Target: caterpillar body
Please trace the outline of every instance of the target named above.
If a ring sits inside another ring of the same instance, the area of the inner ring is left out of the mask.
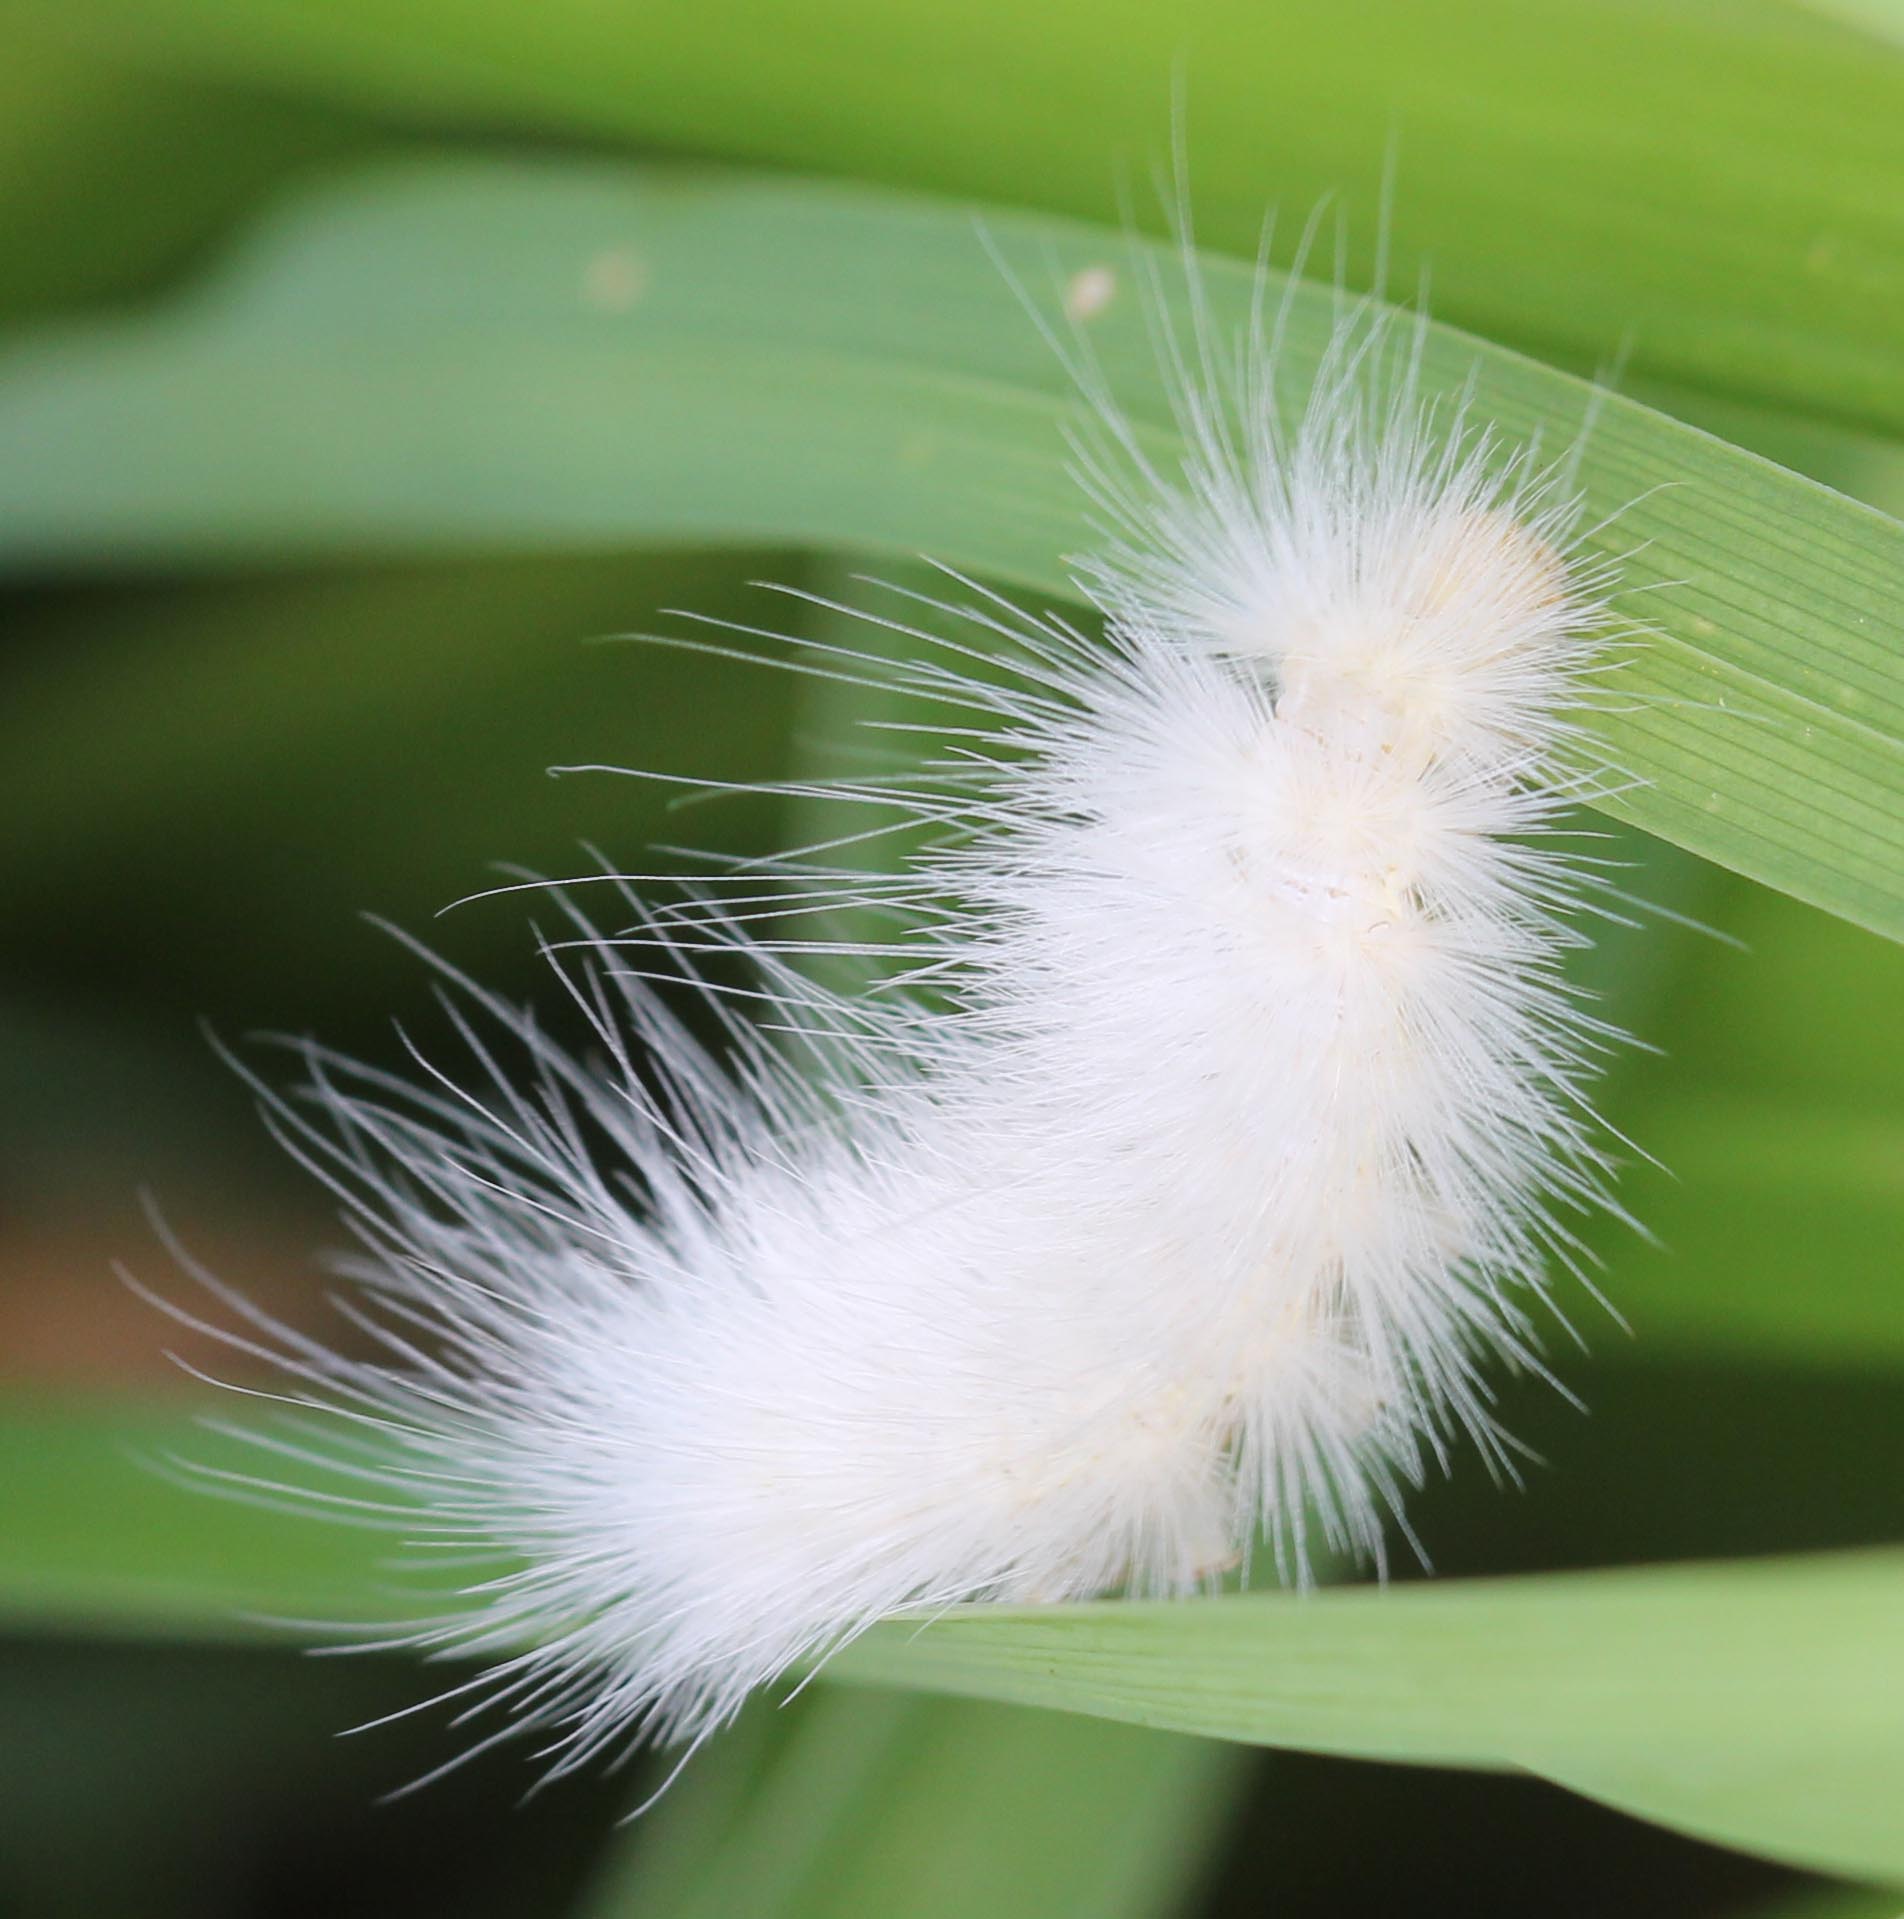
[[[1586,1100],[1597,1056],[1612,1037],[1562,982],[1584,873],[1553,829],[1586,784],[1577,722],[1608,634],[1607,576],[1572,545],[1573,511],[1556,476],[1420,402],[1409,367],[1370,396],[1369,320],[1350,317],[1288,431],[1258,367],[1239,396],[1186,404],[1187,465],[1091,480],[1117,534],[1083,571],[1102,633],[1027,615],[953,575],[930,612],[964,622],[958,643],[925,631],[895,680],[958,717],[955,747],[909,785],[854,796],[926,830],[906,871],[841,882],[898,924],[899,976],[871,995],[823,986],[710,891],[618,938],[596,934],[576,904],[557,968],[594,1036],[585,1061],[467,981],[452,985],[474,1070],[406,1083],[312,1050],[306,1096],[268,1102],[274,1125],[343,1199],[362,1247],[349,1266],[378,1355],[345,1360],[222,1292],[329,1432],[255,1435],[293,1461],[302,1491],[426,1541],[507,1556],[411,1643],[490,1656],[483,1696],[507,1722],[548,1728],[559,1771],[642,1734],[694,1742],[756,1690],[888,1616],[972,1601],[1195,1592],[1266,1544],[1285,1576],[1301,1577],[1308,1538],[1378,1558],[1406,1491],[1464,1433],[1501,1464],[1486,1367],[1537,1364],[1532,1310],[1576,1250],[1566,1215],[1603,1200],[1608,1166]],[[629,959],[627,941],[668,946],[684,968],[710,943],[750,960],[769,1018],[743,1021],[710,989],[725,1044],[699,1042]]]

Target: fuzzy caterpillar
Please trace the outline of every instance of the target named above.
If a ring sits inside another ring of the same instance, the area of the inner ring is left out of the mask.
[[[451,1615],[402,1642],[488,1656],[475,1707],[549,1728],[559,1771],[643,1733],[696,1742],[754,1690],[888,1616],[971,1601],[1194,1592],[1265,1538],[1298,1575],[1307,1523],[1340,1547],[1375,1556],[1406,1492],[1463,1432],[1499,1463],[1486,1362],[1536,1365],[1530,1308],[1575,1249],[1562,1216],[1604,1198],[1586,1088],[1608,1034],[1560,981],[1582,875],[1551,830],[1583,785],[1575,724],[1608,632],[1604,574],[1570,554],[1571,509],[1552,475],[1425,409],[1409,361],[1370,398],[1370,322],[1348,317],[1294,431],[1281,431],[1260,366],[1233,402],[1179,397],[1191,454],[1180,476],[1095,461],[1090,482],[1122,537],[1086,566],[1101,640],[957,583],[939,603],[1008,674],[963,672],[957,643],[893,673],[965,720],[958,748],[907,789],[858,795],[929,830],[906,873],[857,885],[900,923],[901,990],[860,997],[814,984],[776,943],[702,897],[618,940],[581,918],[558,968],[600,1056],[584,1063],[467,981],[451,981],[474,1071],[405,1083],[311,1049],[305,1097],[266,1100],[274,1126],[346,1205],[371,1359],[342,1359],[209,1283],[327,1424],[250,1435],[293,1465],[296,1493],[439,1545],[506,1555]],[[629,943],[747,957],[784,1046],[727,1012],[717,1058],[631,969]]]

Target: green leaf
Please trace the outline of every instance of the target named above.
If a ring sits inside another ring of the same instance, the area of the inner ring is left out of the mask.
[[[1158,1606],[1120,1602],[1040,1609],[968,1608],[922,1629],[906,1622],[880,1628],[829,1665],[828,1676],[1048,1707],[1236,1741],[1426,1763],[1525,1768],[1663,1824],[1821,1869],[1904,1882],[1904,1709],[1904,1551],[1287,1594],[1266,1593]],[[442,1600],[385,1571],[389,1537],[213,1500],[170,1484],[139,1462],[175,1455],[256,1470],[256,1456],[193,1429],[177,1412],[0,1404],[0,1479],[14,1491],[0,1556],[0,1620],[10,1627],[161,1638],[284,1634],[292,1621],[390,1621],[441,1609]]]
[[[881,1627],[833,1661],[831,1676],[1061,1708],[1151,1726],[1335,1754],[1436,1764],[1527,1769],[1638,1815],[1718,1841],[1820,1869],[1904,1881],[1904,1552],[1882,1552],[1286,1595],[1262,1594],[1173,1605],[1119,1603],[951,1614],[924,1631],[905,1624]]]
[[[1880,39],[1896,43],[1904,41],[1904,6],[1897,0],[1802,0],[1815,12],[1824,17],[1833,18],[1863,30]]]
[[[1806,1108],[1790,1098],[1745,1098],[1705,1092],[1647,1102],[1642,1123],[1645,1144],[1673,1174],[1627,1196],[1658,1243],[1620,1250],[1612,1290],[1643,1351],[1735,1351],[1779,1362],[1893,1368],[1904,1362],[1904,1288],[1899,1281],[1896,1252],[1904,1242],[1904,1122],[1895,1115]]]
[[[0,559],[18,565],[221,561],[440,545],[767,539],[914,553],[1067,598],[1066,556],[1089,538],[1063,439],[1079,403],[962,210],[860,191],[723,176],[476,166],[373,180],[311,205],[262,240],[237,270],[170,315],[24,345],[0,368],[0,434],[16,454],[0,477]],[[1592,509],[1622,514],[1608,546],[1644,546],[1625,573],[1655,634],[1621,679],[1632,703],[1602,722],[1609,754],[1641,780],[1611,808],[1656,834],[1881,931],[1904,934],[1904,654],[1894,637],[1904,585],[1904,527],[1634,403],[1606,398],[1580,469]],[[1108,232],[1002,213],[988,219],[993,248],[1041,302],[1093,265],[1126,276],[1090,336],[1112,385],[1163,457],[1172,451],[1165,386],[1133,278],[1159,263]],[[1508,353],[1436,328],[1424,351],[1430,392],[1476,383],[1476,411],[1509,435],[1565,444],[1591,406],[1586,386]],[[1333,323],[1329,293],[1290,288],[1289,370],[1311,365]],[[1202,273],[1217,326],[1242,326],[1257,284],[1248,267],[1207,257]]]
[[[1216,1742],[971,1701],[818,1688],[783,1712],[794,1723],[783,1732],[762,1725],[772,1715],[757,1707],[690,1767],[653,1816],[633,1829],[582,1907],[583,1919],[718,1919],[738,1913],[766,1919],[1145,1919],[1178,1911],[1242,1785],[1248,1756]]]
[[[96,58],[8,17],[0,73],[0,314],[11,320],[20,312],[144,288],[203,248],[291,174],[371,145],[366,129],[299,103],[142,71],[114,57]]]
[[[417,117],[601,133],[1114,219],[1123,195],[1149,211],[1146,182],[1172,151],[1173,76],[1180,79],[1190,187],[1206,241],[1250,256],[1269,204],[1294,228],[1327,196],[1347,215],[1358,277],[1372,262],[1392,155],[1391,241],[1397,285],[1430,269],[1442,313],[1477,330],[1588,366],[1628,352],[1635,370],[1904,429],[1904,195],[1904,66],[1847,29],[1768,0],[1376,0],[1346,10],[1334,0],[1190,0],[1165,8],[1140,0],[963,0],[955,7],[877,0],[728,0],[720,8],[650,7],[639,21],[588,0],[483,8],[454,0],[79,0],[50,17],[153,57],[317,92],[353,95]],[[1868,20],[1884,0],[1843,0]]]
[[[247,1446],[221,1440],[172,1407],[15,1395],[0,1399],[0,1480],[8,1489],[7,1525],[0,1535],[0,1618],[9,1628],[134,1637],[236,1639],[285,1636],[288,1620],[365,1622],[430,1608],[407,1573],[401,1581],[384,1567],[396,1544],[389,1535],[217,1498],[172,1476],[178,1459],[256,1475],[262,1456]]]
[[[1872,1888],[1829,1885],[1807,1885],[1791,1895],[1751,1907],[1745,1919],[1904,1919],[1897,1892]]]
[[[1635,959],[1666,962],[1657,1002],[1631,1010],[1612,1000],[1611,1016],[1664,1050],[1626,1056],[1605,1092],[1607,1118],[1658,1165],[1632,1164],[1621,1178],[1620,1201],[1648,1230],[1645,1240],[1611,1218],[1591,1230],[1609,1304],[1632,1326],[1632,1342],[1616,1337],[1592,1308],[1570,1314],[1598,1353],[1683,1364],[1748,1362],[1758,1368],[1884,1378],[1904,1362],[1904,1293],[1897,1253],[1904,1240],[1904,1022],[1904,950],[1769,892],[1715,874],[1717,896],[1674,900],[1657,860],[1632,878],[1633,892],[1722,927],[1738,946],[1692,936],[1682,927],[1612,928]],[[1840,1476],[1882,1483],[1837,1436]],[[1598,1401],[1591,1373],[1569,1372],[1570,1382]],[[1804,1436],[1790,1434],[1787,1447],[1801,1456]]]

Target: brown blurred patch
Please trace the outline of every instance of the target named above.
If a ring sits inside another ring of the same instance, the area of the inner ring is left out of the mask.
[[[0,1388],[118,1388],[202,1390],[168,1355],[220,1378],[255,1381],[270,1373],[263,1362],[167,1315],[120,1278],[115,1262],[128,1267],[137,1283],[207,1325],[245,1332],[240,1316],[194,1281],[136,1213],[127,1219],[108,1206],[100,1217],[10,1218],[0,1228]],[[326,1280],[297,1224],[287,1221],[192,1222],[188,1250],[207,1270],[262,1311],[335,1345],[362,1345],[325,1301]]]

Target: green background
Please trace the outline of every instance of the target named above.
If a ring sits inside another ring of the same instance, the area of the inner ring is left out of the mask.
[[[1824,9],[1712,0],[1375,0],[1375,5],[871,0],[503,6],[464,0],[6,0],[0,80],[0,768],[0,1914],[233,1914],[1896,1914],[1904,1890],[1904,591],[1904,18],[1882,0]],[[454,1679],[396,1658],[312,1659],[274,1618],[384,1618],[403,1604],[374,1540],[182,1490],[165,1460],[220,1456],[195,1419],[230,1409],[165,1359],[211,1360],[114,1277],[177,1285],[140,1192],[198,1255],[276,1309],[320,1323],[325,1212],[276,1156],[199,1030],[295,1029],[394,1062],[393,1018],[430,1028],[421,969],[360,915],[386,914],[510,993],[543,992],[520,898],[438,909],[495,881],[491,863],[666,870],[669,844],[755,852],[812,829],[784,807],[544,769],[593,762],[731,780],[864,765],[849,709],[783,673],[617,639],[686,629],[669,607],[778,629],[800,617],[758,579],[852,597],[921,551],[1053,604],[1086,532],[1065,462],[1076,397],[1039,326],[1087,268],[1114,275],[1088,345],[1161,455],[1173,440],[1142,293],[1181,205],[1223,323],[1246,312],[1266,214],[1279,271],[1321,208],[1290,330],[1296,371],[1326,331],[1329,280],[1428,300],[1430,381],[1557,445],[1598,405],[1580,471],[1650,631],[1603,742],[1637,779],[1601,822],[1654,914],[1606,931],[1584,977],[1646,1041],[1607,1085],[1607,1115],[1637,1147],[1621,1196],[1654,1237],[1598,1229],[1610,1313],[1577,1296],[1551,1348],[1582,1413],[1541,1385],[1506,1383],[1506,1418],[1533,1454],[1521,1488],[1497,1489],[1471,1460],[1412,1509],[1437,1578],[1155,1610],[1111,1603],[877,1634],[786,1708],[755,1708],[645,1820],[616,1828],[654,1768],[539,1793],[526,1756],[494,1753],[412,1797],[377,1802],[460,1749],[439,1711],[340,1739]]]

